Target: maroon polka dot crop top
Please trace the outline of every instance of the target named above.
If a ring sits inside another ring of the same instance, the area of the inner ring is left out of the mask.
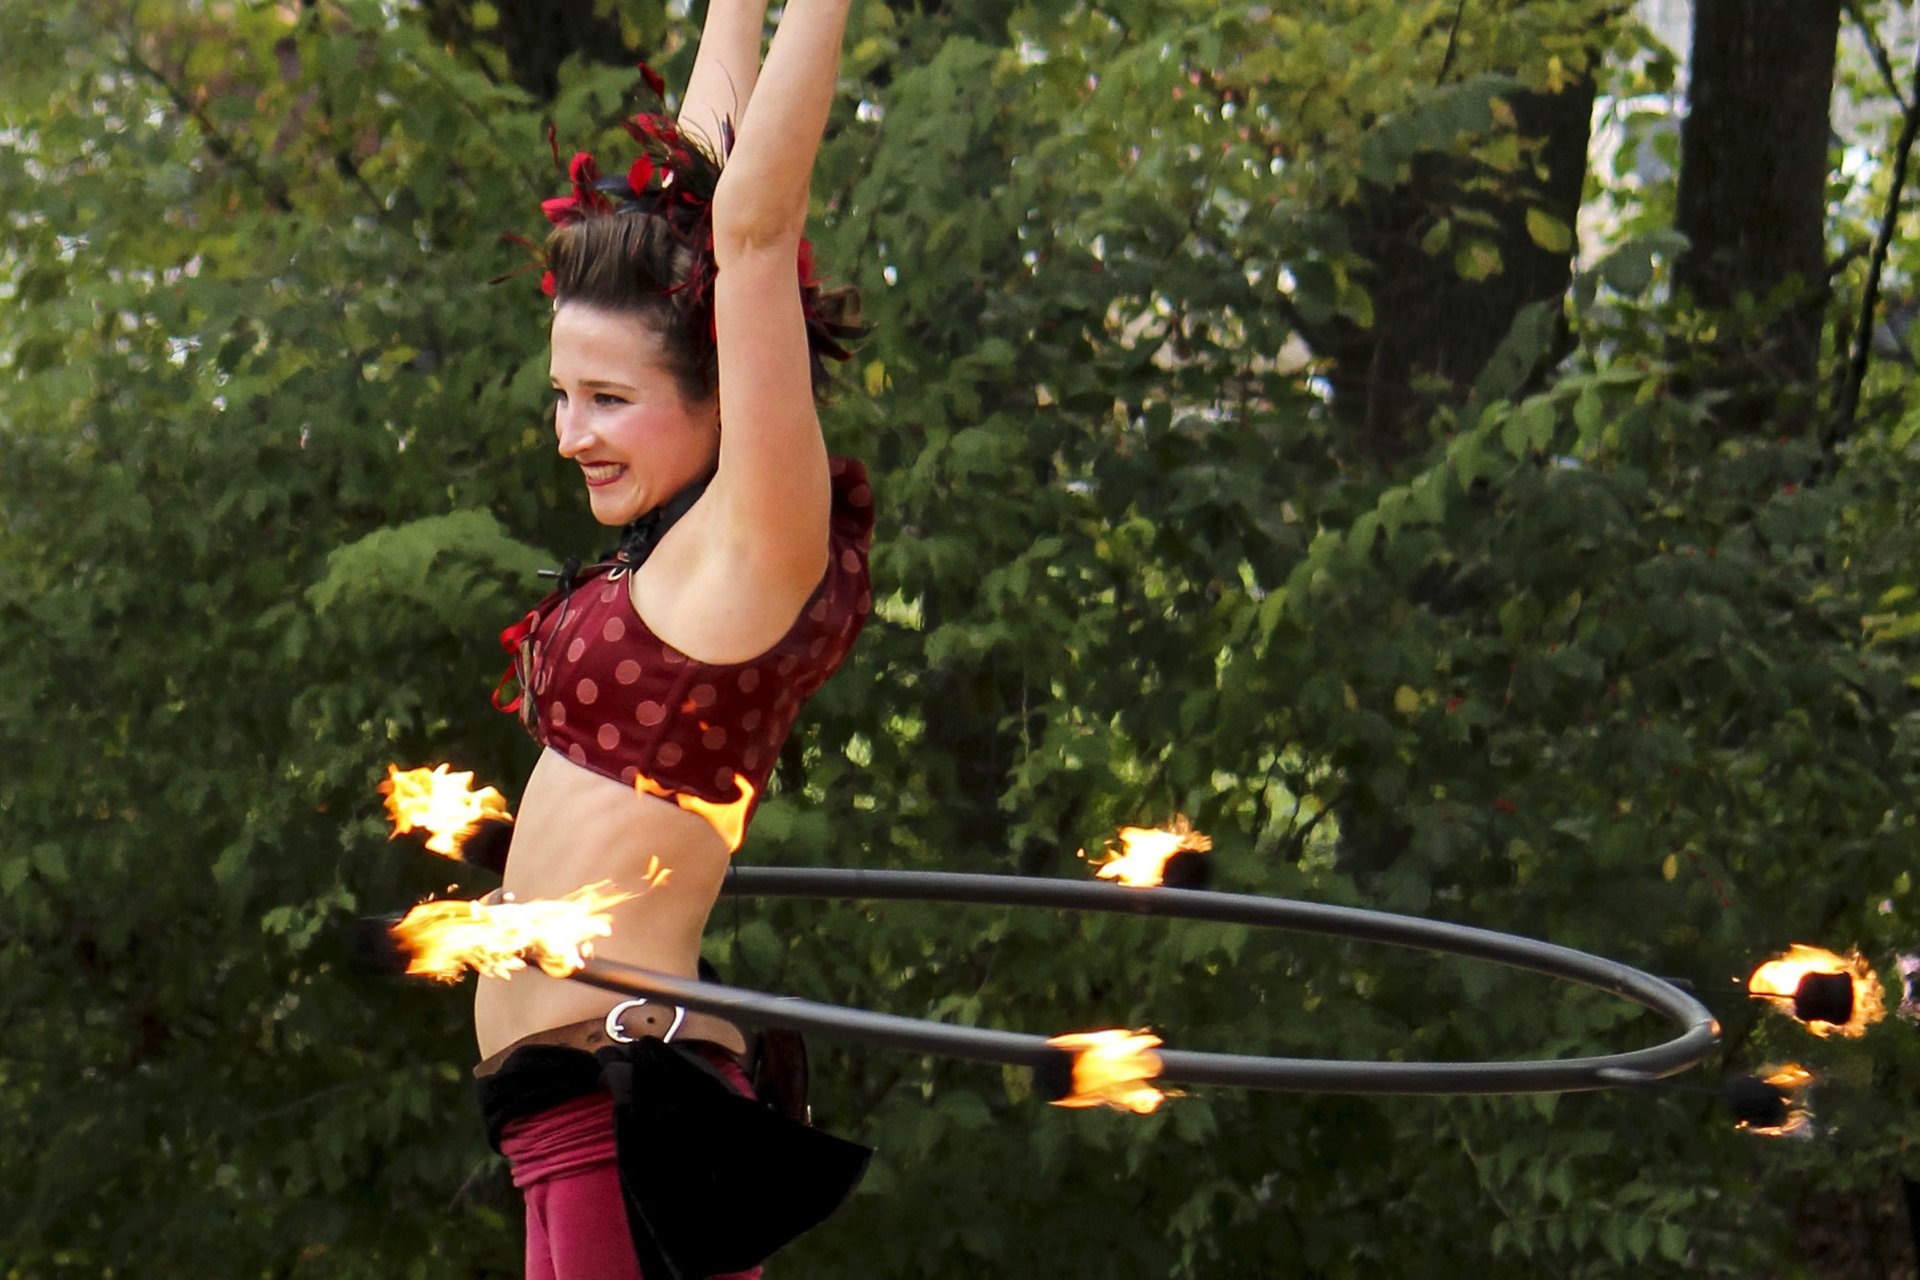
[[[632,786],[643,775],[661,789],[722,805],[739,800],[736,771],[753,785],[757,802],[802,705],[840,665],[872,610],[867,555],[873,534],[872,493],[861,463],[833,457],[830,559],[822,580],[787,633],[763,654],[742,663],[713,664],[692,659],[654,635],[630,603],[627,561],[620,555],[580,571],[569,591],[555,591],[500,636],[512,656],[521,694],[501,709],[519,712],[535,740],[589,769]]]

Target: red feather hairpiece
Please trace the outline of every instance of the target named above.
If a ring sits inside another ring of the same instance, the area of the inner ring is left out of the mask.
[[[603,176],[593,154],[580,150],[563,166],[556,132],[550,124],[547,135],[556,170],[565,171],[572,191],[541,201],[541,213],[555,226],[636,211],[660,218],[691,252],[693,262],[686,279],[667,291],[692,322],[689,329],[714,341],[713,284],[716,273],[713,250],[712,201],[725,159],[735,143],[732,121],[722,121],[719,155],[715,155],[701,140],[688,135],[665,111],[665,83],[658,72],[642,62],[637,70],[660,109],[631,116],[621,122],[641,153],[621,172]],[[826,314],[809,242],[801,240],[796,263],[810,345],[817,367],[821,357],[844,361],[852,357],[847,344],[866,330]],[[536,264],[545,268],[546,254],[524,237],[509,233],[506,238],[535,249]],[[543,270],[541,291],[553,297],[556,284],[551,270]]]

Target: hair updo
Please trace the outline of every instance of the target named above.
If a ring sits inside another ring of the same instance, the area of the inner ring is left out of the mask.
[[[698,251],[667,218],[646,209],[630,206],[578,216],[551,229],[545,246],[555,308],[572,302],[637,316],[661,337],[665,367],[688,403],[703,403],[718,393],[718,358],[713,325],[712,277],[717,273],[709,250]],[[826,360],[844,361],[851,356],[846,344],[868,332],[860,320],[858,291],[849,285],[825,290],[813,275],[810,246],[803,242],[797,263],[809,345],[811,385],[816,402],[827,401],[831,378]]]
[[[621,122],[640,152],[624,171],[602,176],[594,155],[581,150],[563,167],[556,133],[550,125],[547,136],[555,165],[568,175],[572,193],[541,201],[542,212],[552,225],[544,250],[543,289],[558,307],[573,302],[637,316],[661,337],[666,366],[686,401],[703,404],[718,393],[718,362],[714,319],[712,206],[724,160],[734,141],[732,121],[722,121],[717,148],[685,132],[665,110],[665,81],[644,63],[638,69],[644,85],[663,110],[637,113]],[[826,359],[844,361],[852,357],[847,343],[865,334],[854,288],[823,289],[815,275],[811,245],[801,240],[796,265],[810,356],[810,380],[816,402],[825,400],[829,382]]]
[[[552,273],[554,306],[575,303],[636,316],[660,336],[664,364],[687,403],[704,403],[717,393],[717,353],[711,332],[711,299],[702,307],[679,305],[696,268],[695,254],[664,218],[646,211],[631,209],[580,218],[553,228],[546,241],[547,269]]]

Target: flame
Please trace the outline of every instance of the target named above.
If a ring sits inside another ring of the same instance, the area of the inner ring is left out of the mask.
[[[725,803],[709,802],[699,797],[672,790],[643,775],[637,776],[635,786],[641,793],[671,800],[682,809],[702,817],[724,841],[730,854],[738,851],[744,838],[748,812],[756,795],[755,788],[747,778],[735,771],[733,778],[740,797],[734,801]]]
[[[1755,1125],[1742,1121],[1735,1125],[1737,1129],[1760,1136],[1775,1137],[1796,1137],[1811,1136],[1812,1112],[1804,1100],[1804,1092],[1816,1079],[1809,1070],[1793,1062],[1777,1068],[1763,1066],[1762,1071],[1771,1073],[1764,1076],[1764,1083],[1783,1091],[1788,1109],[1785,1120],[1777,1125]]]
[[[1072,1073],[1073,1093],[1052,1104],[1065,1107],[1089,1107],[1102,1105],[1139,1114],[1149,1114],[1168,1096],[1147,1082],[1163,1071],[1161,1057],[1151,1051],[1163,1041],[1149,1033],[1118,1030],[1103,1030],[1050,1037],[1047,1044],[1074,1052]]]
[[[559,898],[524,901],[444,900],[419,903],[391,931],[411,955],[406,973],[447,982],[457,981],[469,968],[487,977],[509,978],[532,962],[550,977],[564,977],[582,968],[593,951],[593,939],[611,935],[610,909],[640,895],[615,888],[611,881],[598,881]],[[651,861],[644,878],[649,889],[664,881],[669,873],[655,859]]]
[[[1109,844],[1109,858],[1096,865],[1098,878],[1114,880],[1127,887],[1153,887],[1161,885],[1168,861],[1177,853],[1205,853],[1212,849],[1210,837],[1193,830],[1185,817],[1176,816],[1166,828],[1121,827],[1117,833],[1122,849],[1116,853]]]
[[[1803,981],[1812,976],[1844,975],[1852,981],[1852,1016],[1840,1024],[1815,1017],[1801,1019],[1809,1031],[1823,1037],[1835,1033],[1852,1038],[1863,1035],[1866,1028],[1886,1016],[1882,985],[1868,961],[1856,949],[1843,956],[1821,948],[1795,943],[1788,951],[1758,966],[1748,984],[1749,995],[1768,1000],[1784,1013],[1799,1018],[1795,998]]]
[[[473,791],[473,772],[449,772],[450,766],[443,763],[431,769],[419,768],[402,771],[390,763],[387,780],[377,788],[386,798],[386,807],[393,824],[395,837],[419,829],[431,833],[425,848],[447,857],[459,857],[459,846],[481,822],[489,820],[512,821],[502,794],[490,786]]]
[[[1810,1071],[1796,1063],[1789,1063],[1764,1077],[1764,1083],[1774,1087],[1792,1090],[1802,1088],[1812,1083],[1814,1078]]]
[[[1736,1125],[1737,1129],[1759,1136],[1793,1138],[1811,1136],[1812,1113],[1804,1108],[1791,1109],[1785,1122],[1774,1126],[1758,1126],[1741,1123]]]

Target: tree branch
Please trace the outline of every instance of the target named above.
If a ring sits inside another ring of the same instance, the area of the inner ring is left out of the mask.
[[[1903,96],[1894,72],[1888,52],[1870,21],[1860,6],[1859,0],[1843,0],[1843,8],[1858,28],[1876,66],[1880,71],[1890,96],[1908,113],[1914,110],[1913,103]]]
[[[1304,854],[1307,842],[1312,833],[1328,815],[1345,802],[1352,790],[1351,784],[1344,784],[1332,799],[1324,803],[1304,825],[1296,827],[1290,822],[1289,830],[1282,845],[1283,857],[1288,861],[1297,863]],[[1297,817],[1300,805],[1297,799],[1295,811]]]
[[[1458,37],[1466,5],[1466,0],[1459,0],[1449,30],[1447,43],[1441,67],[1436,77],[1436,86],[1444,84],[1452,66],[1457,46]]]
[[[1920,127],[1920,105],[1909,105],[1909,99],[1903,99],[1903,123],[1896,146],[1887,204],[1872,249],[1853,338],[1853,350],[1833,420],[1823,444],[1829,453],[1854,426],[1859,402],[1871,357],[1874,313],[1879,301],[1880,283],[1901,211],[1909,161]],[[1920,53],[1915,60],[1912,103],[1920,103]]]
[[[291,213],[294,207],[286,188],[270,179],[254,159],[243,152],[217,128],[201,109],[189,100],[184,90],[140,54],[131,35],[122,34],[121,49],[125,65],[159,86],[173,103],[177,111],[196,126],[206,139],[208,148],[218,160],[242,173],[260,189],[267,202],[276,212]]]

